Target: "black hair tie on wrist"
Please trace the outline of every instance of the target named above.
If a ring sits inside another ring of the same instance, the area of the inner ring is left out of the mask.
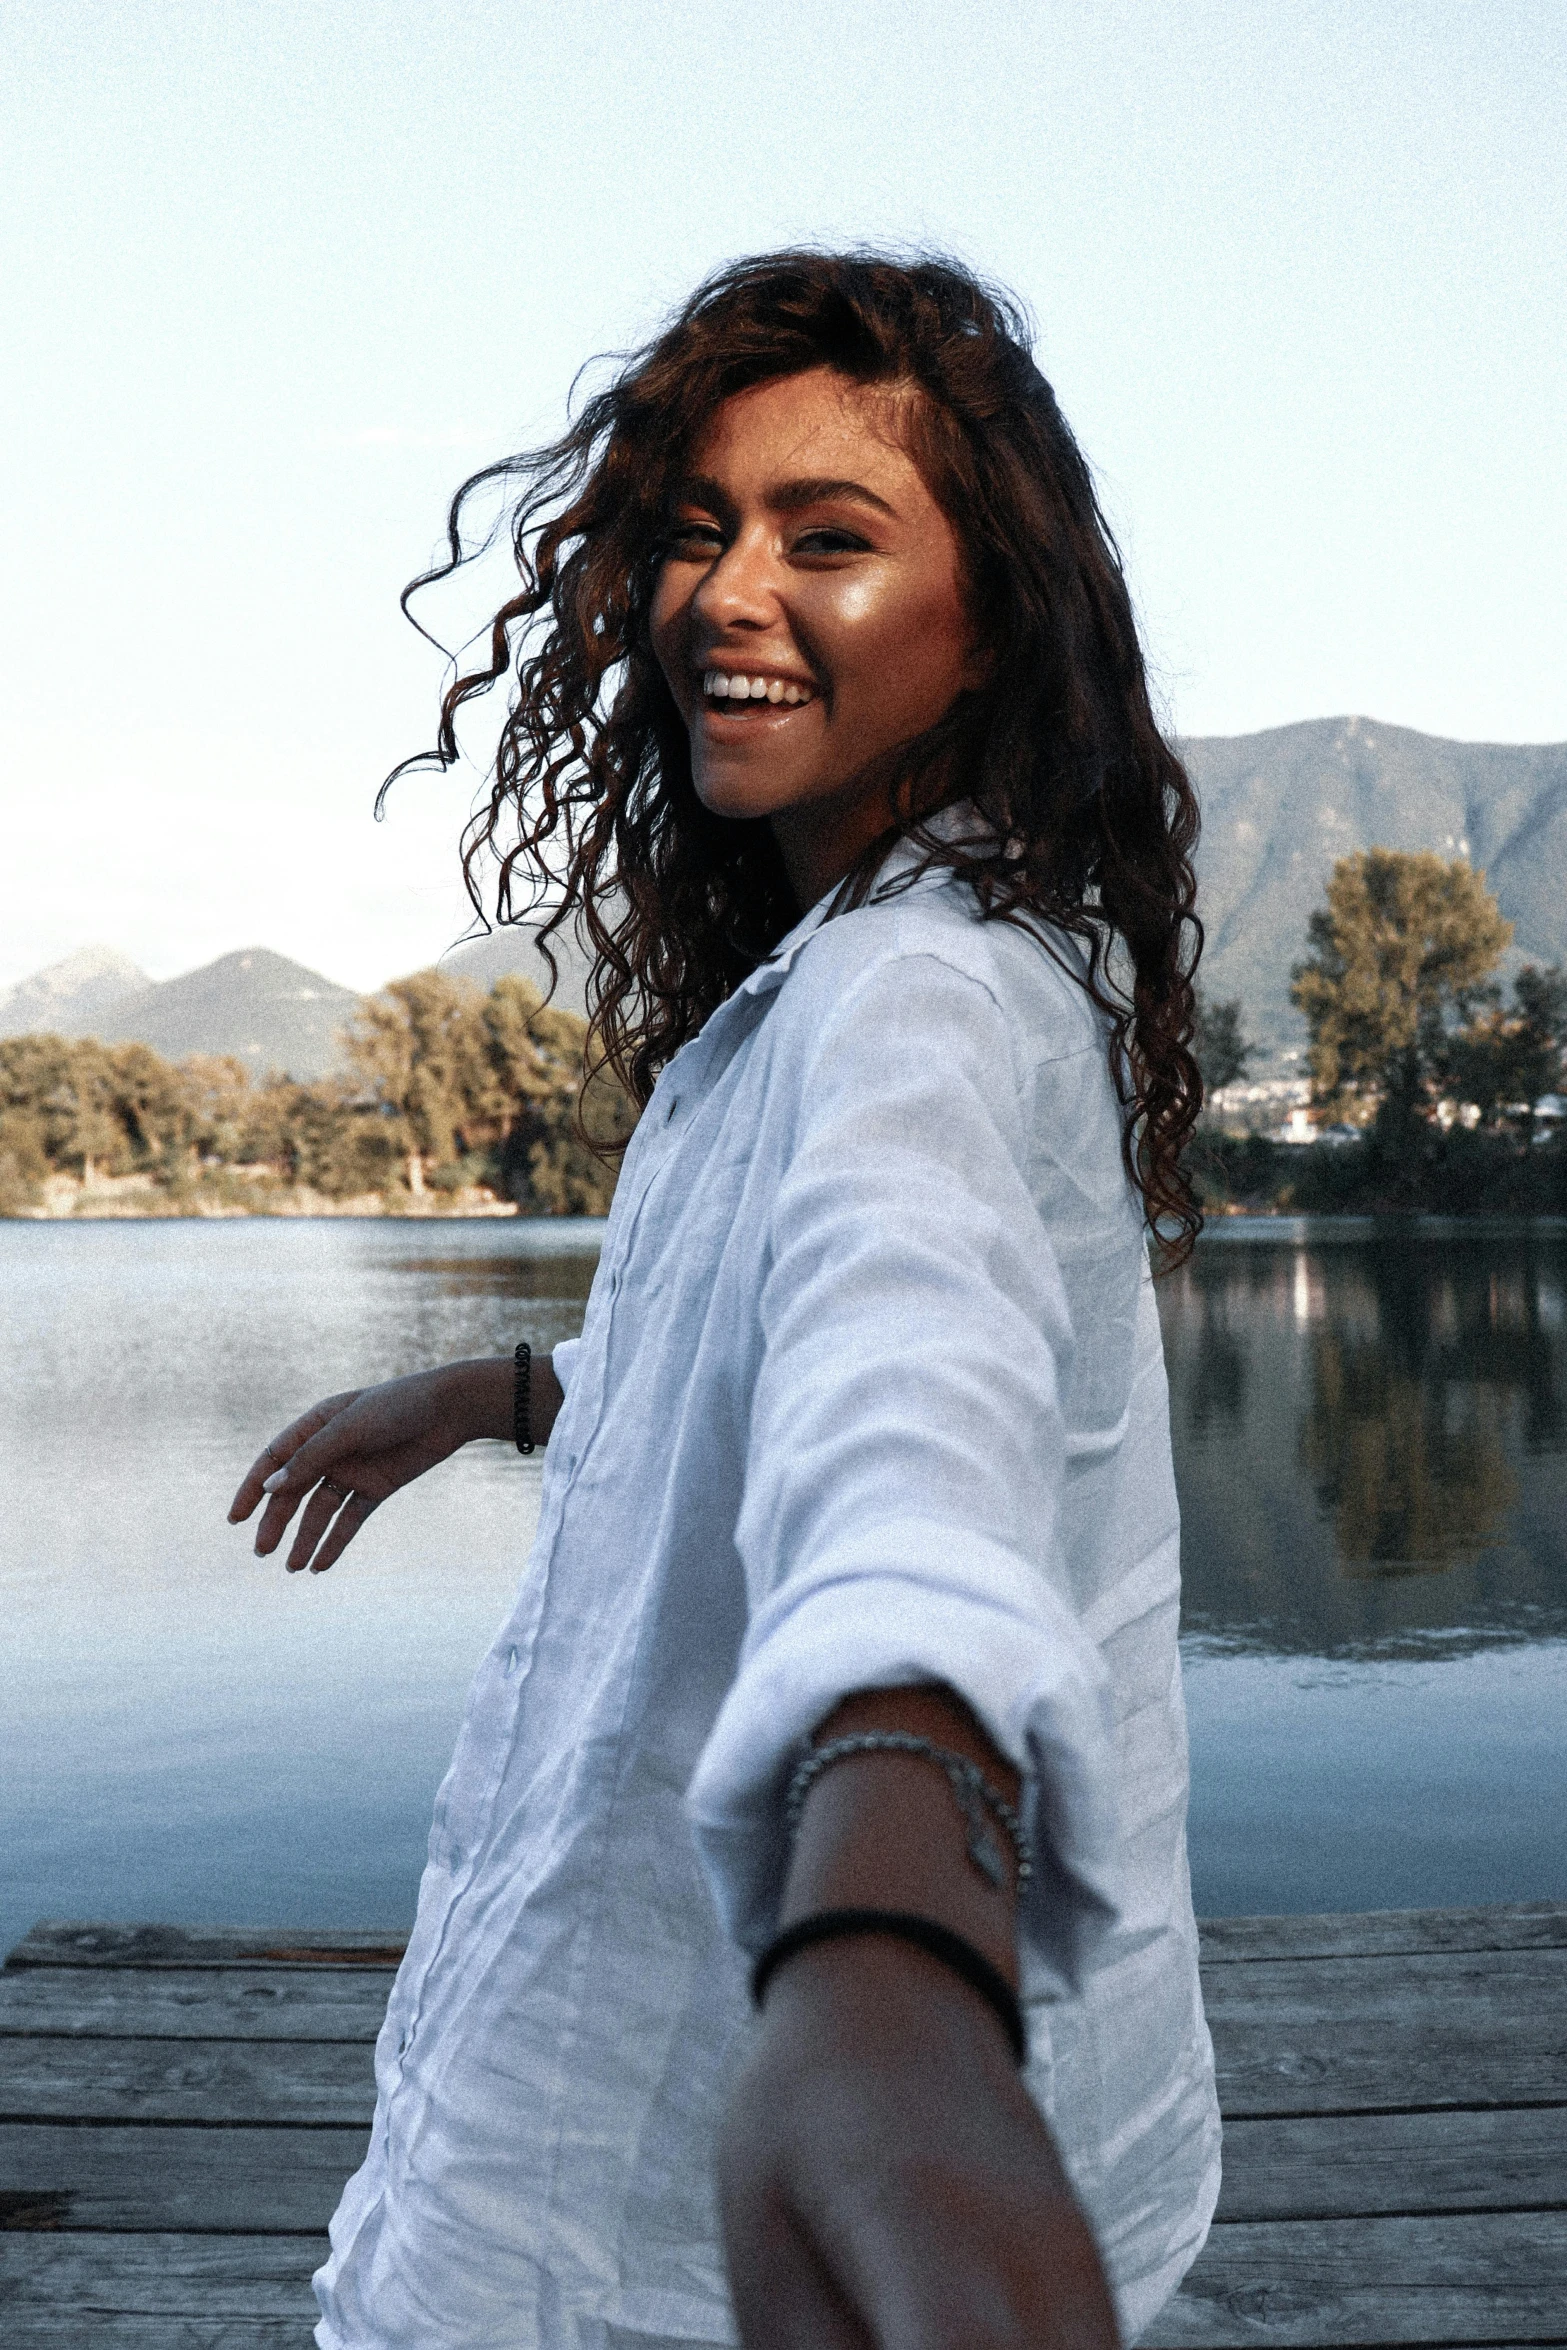
[[[535,1445],[531,1429],[531,1346],[526,1342],[519,1342],[514,1351],[514,1434],[517,1452],[526,1455],[533,1453]]]
[[[815,1913],[782,1930],[754,1962],[750,1982],[752,2001],[760,2010],[769,1982],[778,1968],[799,1952],[817,1943],[863,1935],[881,1935],[905,1941],[945,1965],[988,2003],[1005,2030],[1016,2062],[1021,2068],[1027,2057],[1026,2029],[1020,2001],[1005,1977],[972,1943],[950,1929],[918,1914],[870,1908],[842,1908]]]

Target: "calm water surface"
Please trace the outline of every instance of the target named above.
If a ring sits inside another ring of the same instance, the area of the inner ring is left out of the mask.
[[[388,1506],[329,1576],[288,1578],[222,1518],[232,1486],[264,1436],[321,1393],[466,1353],[549,1345],[578,1328],[599,1234],[594,1224],[263,1222],[0,1225],[7,1338],[0,1364],[0,1948],[41,1915],[401,1926],[410,1920],[430,1808],[473,1667],[508,1605],[536,1520],[539,1469],[502,1445],[477,1445]],[[1162,1294],[1185,1525],[1194,1885],[1205,1913],[1438,1904],[1567,1894],[1567,1231],[1497,1225],[1405,1230],[1278,1223],[1222,1226]]]

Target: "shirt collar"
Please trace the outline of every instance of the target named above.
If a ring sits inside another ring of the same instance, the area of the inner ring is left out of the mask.
[[[772,952],[735,990],[733,998],[764,994],[780,986],[801,950],[826,922],[838,892],[837,884],[820,898]],[[926,819],[924,829],[951,845],[965,845],[982,854],[992,835],[972,803],[966,800],[942,808]],[[877,891],[918,867],[922,852],[917,843],[902,835],[892,846],[877,876]],[[943,864],[928,867],[905,886],[910,890],[942,886],[958,876],[954,868]]]

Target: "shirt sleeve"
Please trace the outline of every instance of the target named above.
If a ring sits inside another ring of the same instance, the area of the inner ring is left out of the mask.
[[[578,1338],[558,1342],[552,1350],[551,1361],[554,1375],[564,1395],[568,1392],[573,1371],[582,1341]]]
[[[1115,1823],[1106,1674],[1080,1622],[1058,1548],[1057,1514],[1066,1456],[1061,1394],[1074,1343],[1056,1258],[1027,1182],[1027,1114],[1006,1015],[983,982],[923,953],[885,962],[831,1008],[805,1078],[793,1148],[777,1194],[760,1309],[763,1355],[753,1401],[739,1541],[750,1611],[739,1668],[688,1790],[691,1823],[727,1929],[745,1948],[760,1948],[773,1932],[788,1858],[781,1811],[789,1776],[815,1725],[854,1689],[942,1681],[966,1700],[1000,1750],[1022,1771],[1038,1870],[1019,1923],[1049,1975],[1069,1987],[1114,1904],[1109,1889]]]

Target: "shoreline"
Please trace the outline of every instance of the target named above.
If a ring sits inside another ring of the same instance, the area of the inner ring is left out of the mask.
[[[90,1183],[55,1174],[44,1181],[40,1200],[0,1211],[0,1222],[203,1221],[247,1219],[314,1218],[421,1221],[435,1219],[515,1218],[522,1213],[516,1202],[501,1198],[485,1186],[464,1186],[448,1191],[432,1187],[421,1195],[366,1192],[337,1198],[305,1186],[241,1178],[166,1186],[145,1172],[122,1177],[100,1177]]]

